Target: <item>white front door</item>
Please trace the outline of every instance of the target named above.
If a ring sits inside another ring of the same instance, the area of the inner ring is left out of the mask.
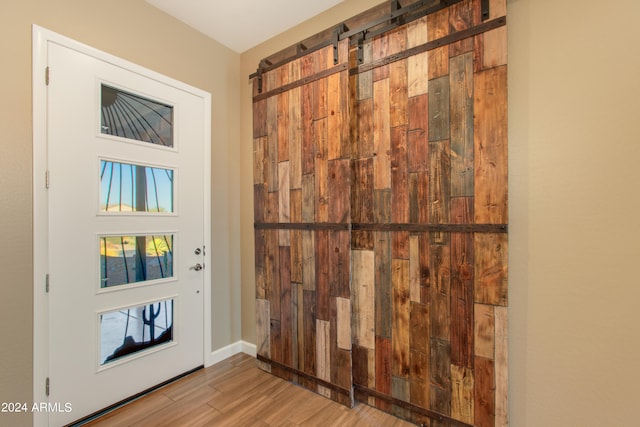
[[[49,75],[47,108],[49,327],[49,425],[56,426],[75,421],[203,364],[204,323],[205,241],[205,159],[207,99],[156,75],[145,75],[142,68],[131,70],[107,60],[50,41],[47,48]]]

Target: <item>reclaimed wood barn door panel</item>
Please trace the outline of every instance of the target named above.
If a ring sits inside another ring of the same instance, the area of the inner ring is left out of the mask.
[[[348,405],[355,399],[424,426],[508,426],[508,357],[507,350],[508,264],[506,0],[454,0],[442,2],[387,2],[387,17],[403,8],[412,9],[402,19],[380,20],[368,31],[351,33],[334,47],[330,45],[271,68],[260,76],[262,88],[254,90],[254,185],[256,230],[256,311],[258,357],[265,369]]]
[[[352,406],[350,242],[350,162],[348,74],[347,65],[348,39],[340,44],[338,65],[334,64],[333,46],[329,46],[278,67],[264,74],[262,91],[254,83],[254,192],[257,338],[258,358],[263,369],[347,405]]]
[[[506,26],[484,30],[506,14],[505,1],[490,1],[490,15],[483,22],[481,1],[465,0],[363,42],[359,62],[354,48],[351,65],[355,95],[352,123],[352,237],[354,342],[353,358],[355,398],[425,426],[507,426],[507,352],[506,348],[507,272],[507,103]]]

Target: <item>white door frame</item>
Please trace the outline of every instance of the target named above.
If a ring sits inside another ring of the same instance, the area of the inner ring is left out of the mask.
[[[204,244],[206,248],[204,259],[206,267],[211,265],[211,94],[122,59],[98,50],[33,24],[32,58],[33,68],[33,209],[33,279],[34,285],[33,308],[33,403],[48,402],[45,386],[49,371],[49,331],[48,327],[49,309],[46,278],[49,268],[48,235],[48,196],[46,187],[48,182],[47,105],[46,67],[48,63],[47,46],[50,42],[58,44],[174,87],[202,98],[204,102],[204,154],[203,158],[204,174]],[[204,275],[204,350],[203,359],[205,367],[213,364],[211,330],[211,268],[204,268]],[[47,412],[33,412],[33,426],[46,426],[48,422]]]

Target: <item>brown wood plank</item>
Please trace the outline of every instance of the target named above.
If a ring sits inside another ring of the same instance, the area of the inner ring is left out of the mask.
[[[376,336],[383,338],[391,338],[391,319],[389,314],[392,313],[391,258],[391,233],[387,232],[375,232],[374,235],[375,248],[374,252],[375,256],[375,317],[375,326]]]
[[[391,205],[392,193],[390,189],[382,190],[374,190],[373,195],[374,207],[373,211],[374,219],[374,224],[387,224],[391,222]],[[374,172],[375,170],[375,158],[374,160]]]
[[[267,136],[267,100],[262,100],[253,103],[253,137],[258,138]]]
[[[451,233],[451,358],[452,364],[472,369],[473,365],[474,323],[474,294],[473,290],[474,280],[474,251],[473,235],[469,233]],[[473,220],[473,199],[466,197],[451,198],[451,217],[455,222],[468,223]]]
[[[331,356],[330,329],[330,325],[329,321],[317,319],[316,324],[316,376],[324,381],[331,382]],[[331,390],[323,386],[318,386],[317,390],[319,394],[331,398]]]
[[[328,174],[327,151],[327,120],[323,119],[315,122],[314,133],[317,149],[317,153],[315,163],[315,194],[316,222],[328,222],[329,209],[328,190]]]
[[[509,425],[508,396],[508,329],[507,325],[508,321],[508,313],[506,307],[494,307],[495,313],[495,386],[495,417],[495,425],[501,427],[505,427]]]
[[[410,350],[410,301],[409,278],[409,262],[405,260],[392,259],[392,287],[393,293],[392,316],[392,372],[395,377],[400,378],[408,378],[410,371],[409,348]]]
[[[304,362],[303,369],[305,373],[312,375],[316,375],[316,295],[315,291],[303,290],[303,332],[304,338],[303,343],[305,351],[303,360]],[[303,385],[307,384],[306,387],[310,387],[307,383],[303,381]]]
[[[267,164],[266,181],[268,185],[268,191],[271,192],[277,191],[278,181],[277,177],[278,173],[278,97],[267,98]]]
[[[290,222],[290,215],[291,211],[290,204],[290,162],[285,161],[278,164],[278,195],[279,199],[278,208],[278,222]]]
[[[475,278],[474,299],[475,302],[502,306],[506,306],[508,302],[508,236],[505,234],[499,234],[487,233],[474,235],[475,270],[474,274]]]
[[[450,327],[451,323],[450,302],[451,295],[450,284],[451,280],[450,273],[451,269],[450,260],[450,250],[449,246],[432,245],[430,249],[430,271],[431,275],[430,282],[430,314],[431,338],[449,342],[450,340]]]
[[[419,235],[420,273],[421,303],[426,304],[430,302],[431,284],[431,262],[430,241],[429,234],[424,233]]]
[[[421,302],[420,279],[420,247],[419,242],[420,238],[419,235],[409,235],[409,284],[410,298],[411,302]]]
[[[302,149],[303,127],[301,107],[302,88],[297,88],[289,91],[289,149],[290,171],[290,189],[300,189],[302,176]]]
[[[352,230],[351,235],[351,248],[355,250],[374,250],[374,236],[373,231],[369,230]]]
[[[389,65],[389,100],[390,122],[390,127],[404,126],[408,124],[408,114],[407,110],[408,106],[407,66],[407,60],[400,60]]]
[[[289,92],[285,92],[277,96],[277,121],[278,119],[277,128],[278,152],[278,162],[281,162],[289,160],[289,129],[290,125],[289,106]]]
[[[391,339],[382,337],[376,336],[375,353],[375,390],[384,394],[391,395],[392,360],[392,348]],[[387,401],[380,399],[376,399],[376,407],[385,411],[390,411],[391,406]]]
[[[429,79],[439,78],[448,74],[449,56],[449,50],[447,45],[428,51],[428,73]],[[449,7],[427,16],[427,35],[429,41],[436,40],[448,35],[449,33]]]
[[[374,133],[373,121],[374,117],[373,112],[373,84],[372,82],[371,87],[372,96],[357,103],[355,115],[357,115],[357,151],[353,153],[353,158],[365,158],[372,157],[375,151],[374,144]]]
[[[412,349],[410,353],[411,359],[410,388],[410,402],[421,407],[426,408],[430,408],[429,387],[429,358],[428,353],[425,353]]]
[[[308,84],[302,87],[301,92],[301,123],[302,129],[301,152],[301,174],[308,174],[313,173],[315,165],[315,160],[316,150],[314,141],[313,110],[313,89],[312,85]]]
[[[330,295],[330,277],[332,277],[332,273],[329,268],[329,232],[325,230],[315,231],[315,251],[316,293],[317,314],[316,319],[329,321],[330,311],[329,301]]]
[[[373,198],[373,158],[356,159],[351,162],[352,174],[351,199],[351,218],[352,222],[367,223],[373,222],[374,203]]]
[[[372,62],[379,60],[388,56],[389,48],[389,42],[387,33],[374,38],[372,42]],[[389,70],[388,66],[383,66],[373,70],[372,78],[375,86],[375,82],[384,79],[388,78],[389,74]],[[375,93],[375,87],[374,90]]]
[[[430,334],[428,305],[412,302],[410,310],[410,365],[411,395],[410,402],[426,408],[430,408],[430,372]]]
[[[399,378],[395,376],[392,376],[392,397],[400,401],[407,402],[410,400],[410,382],[408,378]],[[410,416],[410,411],[402,406],[398,405],[393,405],[391,413],[400,418],[408,419]]]
[[[329,291],[331,296],[337,297],[350,298],[351,292],[351,287],[350,283],[351,279],[350,246],[350,234],[348,230],[340,231],[332,231],[328,232],[328,265],[329,273]]]
[[[374,163],[374,189],[378,190],[391,188],[391,145],[390,122],[389,99],[389,79],[385,79],[374,82],[373,111],[374,116],[373,123]]]
[[[429,121],[428,125],[429,137],[429,141],[434,142],[449,139],[450,131],[450,83],[449,76],[448,75],[435,79],[429,81],[429,99],[428,113]]]
[[[474,84],[474,146],[475,156],[474,160],[475,202],[475,223],[507,223],[508,214],[507,167],[507,72],[506,65],[475,73]]]
[[[327,106],[328,96],[328,78],[323,78],[318,80],[311,83],[313,90],[312,97],[313,117],[314,120],[319,120],[327,117],[328,104]],[[314,61],[314,64],[317,64],[317,61]],[[322,52],[317,52],[315,53],[319,54]]]
[[[495,355],[495,321],[494,306],[482,304],[475,304],[474,311],[474,355],[489,359],[494,359]]]
[[[328,201],[328,222],[335,223],[348,223],[350,218],[351,194],[351,182],[350,159],[338,159],[328,161],[327,193]]]
[[[449,140],[434,143],[430,143],[429,148],[430,170],[429,181],[429,219],[431,223],[440,224],[450,223],[449,217],[450,199],[450,151]],[[443,233],[432,233],[431,238],[433,243],[446,243],[449,237]]]
[[[408,132],[407,151],[408,149],[408,161],[407,168],[409,172],[427,172],[429,163],[428,150],[429,145],[427,136],[427,132],[420,129]]]
[[[375,291],[374,287],[375,283],[375,255],[373,251],[369,250],[354,250],[351,252],[352,262],[352,287],[354,296],[353,301],[353,313],[354,343],[361,348],[374,349],[375,345]]]
[[[408,122],[410,131],[419,131],[426,134],[428,131],[428,99],[429,95],[427,93],[409,98],[408,103]]]
[[[265,247],[265,231],[260,230],[256,230],[254,234],[255,248],[255,283],[256,299],[266,299],[266,280]]]
[[[445,415],[450,415],[451,411],[451,375],[450,354],[450,342],[432,338],[430,343],[431,347],[430,362],[430,409]],[[434,425],[447,425],[445,423]]]
[[[392,258],[397,259],[409,260],[410,251],[409,243],[409,239],[410,233],[407,231],[398,231],[392,233],[392,253],[391,251]]]
[[[257,224],[265,221],[265,214],[267,205],[266,200],[267,187],[266,184],[255,184],[254,187],[254,220]]]
[[[266,195],[266,199],[264,217],[264,222],[278,222],[279,214],[279,194],[277,190],[273,192],[268,192]],[[277,176],[275,176],[276,180],[277,183]]]
[[[373,97],[373,76],[372,71],[367,71],[362,73],[358,74],[357,81],[357,100],[360,101]],[[364,64],[370,63],[372,60],[373,50],[373,46],[370,40],[363,43],[362,50],[363,61],[361,62]]]
[[[494,361],[480,357],[476,357],[474,364],[474,374],[475,378],[474,387],[474,418],[475,426],[482,427],[495,427],[495,384]]]
[[[278,231],[274,230],[265,232],[265,255],[266,289],[265,294],[270,303],[270,312],[271,318],[279,320],[281,312],[280,307],[280,275],[278,235]]]
[[[301,318],[302,314],[301,311],[303,307],[302,302],[301,293],[299,296],[299,291],[302,292],[302,286],[298,283],[291,282],[290,294],[291,306],[290,313],[291,325],[290,329],[291,341],[291,362],[290,366],[296,369],[300,369],[300,356],[299,343],[303,340],[303,336],[301,332],[298,328],[302,325]]]
[[[474,422],[474,385],[473,369],[470,368],[453,365],[451,367],[452,397],[451,406],[451,417],[470,424]]]
[[[315,174],[305,174],[302,178],[302,204],[301,221],[310,223],[315,222]]]
[[[302,231],[302,246],[303,268],[303,286],[305,291],[315,291],[316,287],[316,274],[315,269],[316,261],[315,256],[316,252],[315,247],[315,233],[312,231]]]
[[[391,188],[392,192],[391,207],[392,221],[396,223],[405,223],[409,222],[409,187],[407,167],[408,163],[407,152],[407,126],[399,126],[391,129]]]
[[[450,7],[449,22],[451,34],[468,29],[468,28],[472,27],[474,20],[474,3],[480,4],[474,0],[465,0]],[[454,43],[449,44],[449,56],[452,57],[469,52],[472,52],[473,48],[473,38],[467,38]]]
[[[329,160],[343,158],[342,147],[342,140],[343,114],[341,102],[341,95],[340,74],[333,74],[327,78],[328,83],[327,106],[328,149],[327,151]]]
[[[279,250],[280,254],[280,279],[281,287],[279,296],[280,300],[281,315],[280,317],[282,358],[278,361],[288,366],[292,366],[293,350],[293,343],[294,336],[291,334],[293,321],[291,309],[292,305],[291,288],[291,277],[290,262],[291,258],[290,247],[286,246],[281,246]]]
[[[427,94],[428,90],[428,54],[425,52],[408,57],[408,79],[407,83],[408,91],[408,96],[411,97]],[[407,24],[407,48],[412,48],[423,44],[428,41],[427,36],[427,18],[426,16]]]
[[[473,74],[473,57],[470,53],[451,58],[450,65],[450,121],[451,165],[451,196],[473,196],[474,192],[473,170],[474,166],[474,147]]]
[[[267,357],[271,357],[270,348],[270,316],[269,301],[267,300],[258,298],[256,301],[256,340],[257,354]]]

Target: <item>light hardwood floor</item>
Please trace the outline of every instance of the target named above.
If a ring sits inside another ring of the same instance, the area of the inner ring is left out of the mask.
[[[94,427],[143,426],[155,427],[162,426],[219,426],[242,427],[246,426],[273,427],[315,426],[320,427],[363,427],[367,426],[410,427],[415,425],[360,403],[351,409],[257,369],[255,358],[242,354],[238,354],[213,366],[198,371],[149,394],[131,403],[85,425]]]

